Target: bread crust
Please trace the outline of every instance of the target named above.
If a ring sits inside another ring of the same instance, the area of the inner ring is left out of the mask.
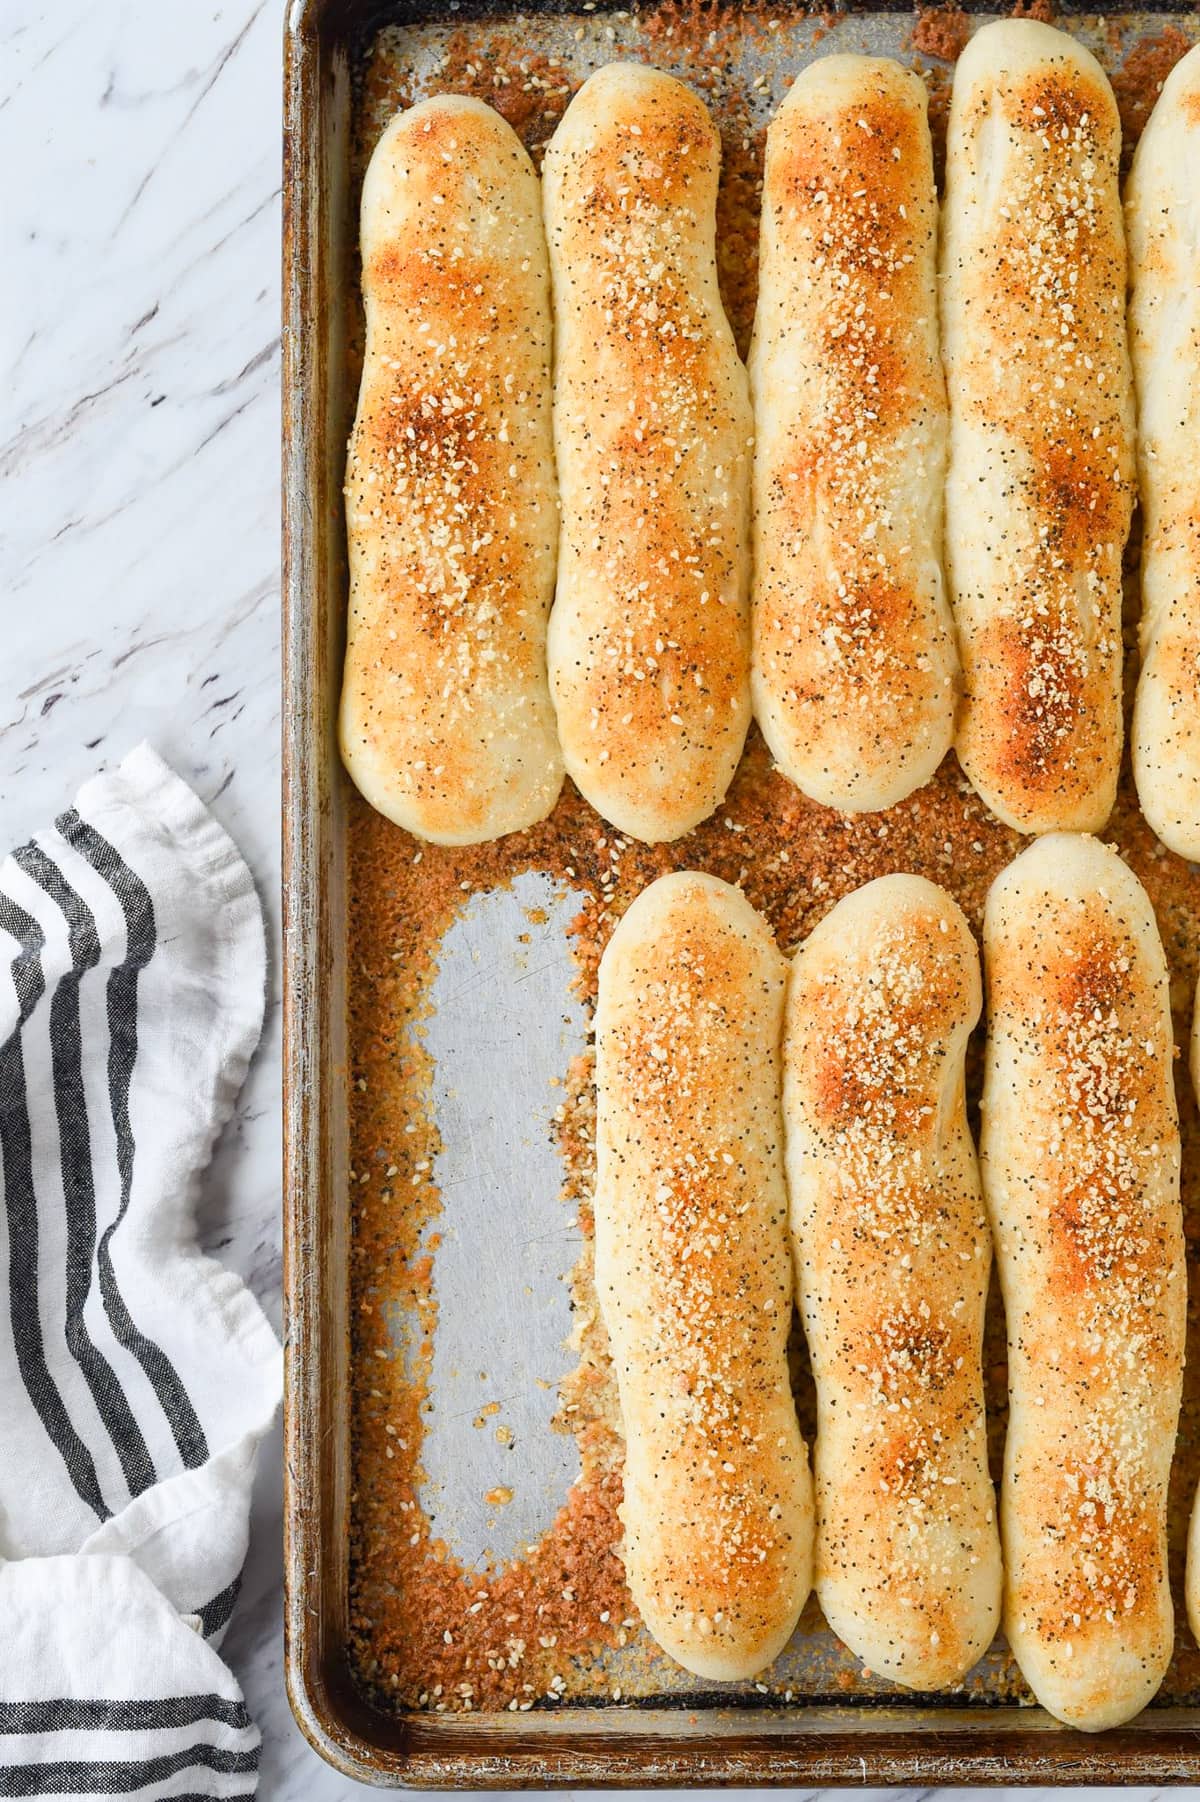
[[[1155,1694],[1172,1653],[1173,1620],[1166,1555],[1167,1488],[1180,1408],[1186,1313],[1186,1282],[1168,973],[1150,900],[1116,852],[1088,836],[1051,835],[1028,849],[995,880],[986,905],[984,943],[989,1016],[980,1158],[1007,1317],[1010,1408],[1002,1493],[1006,1633],[1023,1674],[1042,1705],[1068,1724],[1093,1731],[1126,1722]]]
[[[557,527],[551,408],[549,279],[536,174],[512,128],[488,106],[472,98],[444,97],[423,102],[393,119],[373,153],[364,183],[361,220],[362,286],[366,315],[365,361],[345,476],[351,599],[339,729],[343,761],[366,800],[397,824],[435,843],[467,845],[544,819],[556,801],[563,775],[546,670],[545,634],[554,581]]]
[[[1198,1486],[1190,1519],[1186,1555],[1185,1584],[1185,1604],[1188,1623],[1194,1639],[1200,1644],[1200,1484]],[[1189,1050],[1189,1074],[1193,1093],[1200,1102],[1200,983],[1198,983],[1194,1004]]]
[[[1121,754],[1121,566],[1133,495],[1133,408],[1124,315],[1125,249],[1118,185],[1121,128],[1112,89],[1095,58],[1068,35],[1032,20],[1001,20],[979,29],[958,61],[951,100],[942,235],[942,340],[951,418],[944,559],[963,663],[964,696],[956,731],[957,754],[975,788],[1001,820],[1025,832],[1102,829],[1113,806]]]
[[[1125,197],[1130,269],[1129,327],[1138,409],[1138,465],[1143,522],[1140,638],[1142,661],[1132,725],[1133,766],[1140,804],[1149,823],[1169,848],[1192,861],[1200,859],[1200,268],[1200,49],[1197,45],[1170,72],[1135,154]]]
[[[720,155],[718,134],[700,98],[674,79],[642,66],[612,64],[594,74],[575,97],[547,147],[543,175],[555,308],[555,434],[562,507],[558,585],[549,638],[550,675],[566,769],[583,794],[611,824],[647,842],[674,840],[712,812],[728,788],[749,726],[749,494],[752,430],[748,385],[720,299],[715,263],[715,214]]]
[[[758,301],[750,359],[756,435],[753,541],[753,692],[756,717],[778,765],[807,795],[847,813],[883,809],[901,800],[930,778],[952,743],[959,663],[940,561],[947,413],[938,342],[936,281],[937,205],[924,82],[891,59],[837,54],[819,59],[798,76],[768,130],[763,190]]]
[[[785,964],[767,924],[738,891],[713,876],[679,871],[660,878],[638,897],[617,927],[601,961],[596,1022],[597,1068],[596,1289],[612,1346],[626,1441],[624,1484],[625,1565],[631,1592],[652,1635],[674,1659],[700,1676],[723,1681],[751,1676],[771,1662],[790,1637],[812,1584],[812,1484],[789,1385],[786,1348],[793,1306],[779,1085]]]
[[[817,1386],[818,1428],[814,1451],[817,1520],[815,1584],[823,1612],[836,1633],[870,1668],[916,1690],[942,1689],[958,1682],[989,1646],[999,1621],[1001,1574],[995,1496],[988,1472],[981,1343],[992,1249],[963,1095],[966,1045],[981,1008],[978,952],[962,912],[946,893],[920,876],[892,875],[874,881],[840,901],[795,954],[789,980],[784,1043],[784,1099],[791,1223],[798,1292]]]

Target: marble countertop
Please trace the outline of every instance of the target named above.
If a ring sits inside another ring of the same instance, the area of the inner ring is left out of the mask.
[[[215,809],[254,869],[276,949],[279,925],[279,420],[280,0],[199,5],[189,0],[9,0],[0,12],[0,154],[5,168],[2,477],[3,648],[0,652],[0,845],[11,845],[53,815],[87,775],[148,737]],[[324,1765],[293,1726],[283,1689],[281,1629],[280,1447],[277,1434],[263,1455],[245,1589],[225,1647],[264,1733],[261,1795],[269,1802],[331,1802],[363,1791]],[[275,954],[263,1044],[206,1186],[204,1243],[246,1276],[278,1324],[280,1307],[279,970]]]

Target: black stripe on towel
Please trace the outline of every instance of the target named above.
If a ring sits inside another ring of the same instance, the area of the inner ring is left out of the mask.
[[[98,1251],[99,1282],[104,1303],[115,1337],[141,1362],[170,1426],[185,1468],[197,1468],[209,1458],[206,1438],[190,1398],[165,1351],[136,1327],[120,1292],[111,1258],[111,1242],[129,1207],[136,1147],[129,1114],[129,1099],[138,1050],[137,994],[139,974],[157,950],[157,933],[152,899],[144,884],[107,840],[71,809],[56,820],[57,830],[109,885],[121,906],[126,922],[126,958],[110,972],[107,995],[110,1039],[108,1078],[122,1195],[117,1215],[102,1235]]]
[[[0,1797],[24,1797],[65,1794],[105,1797],[126,1795],[148,1786],[163,1783],[179,1773],[194,1768],[225,1774],[256,1773],[259,1760],[258,1751],[231,1751],[201,1742],[189,1748],[145,1760],[115,1761],[72,1760],[0,1766]]]
[[[50,1004],[49,1032],[68,1237],[66,1275],[65,1341],[81,1369],[118,1456],[131,1495],[137,1496],[156,1482],[156,1470],[140,1428],[113,1368],[91,1339],[83,1315],[91,1287],[96,1246],[96,1205],[91,1141],[83,1076],[83,1052],[79,994],[82,975],[98,964],[101,950],[93,915],[50,858],[35,842],[14,851],[14,860],[61,911],[68,929],[72,968],[58,982]]]
[[[0,1049],[0,1159],[3,1165],[9,1248],[9,1305],[16,1360],[27,1394],[49,1438],[62,1458],[76,1492],[101,1520],[109,1518],[92,1455],[75,1429],[47,1363],[41,1329],[38,1287],[39,1245],[38,1205],[33,1176],[32,1144],[21,1033],[46,990],[40,957],[45,937],[36,920],[0,891],[0,925],[22,946],[10,968],[18,1002],[18,1025]]]
[[[242,1577],[240,1572],[228,1586],[197,1611],[204,1638],[210,1638],[227,1624],[232,1615],[240,1592]]]
[[[70,1730],[166,1731],[193,1725],[201,1721],[214,1721],[243,1731],[253,1726],[243,1703],[211,1693],[201,1695],[152,1699],[84,1699],[64,1698],[25,1702],[0,1702],[0,1734],[42,1734]]]

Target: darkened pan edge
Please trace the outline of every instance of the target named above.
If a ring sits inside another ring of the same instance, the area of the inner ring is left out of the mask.
[[[455,15],[465,20],[513,13],[504,0],[474,0],[460,7],[414,0],[290,0],[285,24],[283,216],[283,905],[284,939],[285,1619],[287,1688],[296,1719],[317,1752],[349,1776],[374,1785],[424,1788],[725,1785],[1180,1784],[1200,1781],[1200,1711],[1152,1707],[1133,1725],[1093,1738],[1061,1729],[1037,1709],[928,1709],[917,1698],[901,1705],[701,1710],[691,1720],[678,1707],[540,1712],[511,1719],[385,1715],[368,1707],[351,1682],[348,1664],[349,1433],[345,1174],[344,837],[343,782],[334,733],[345,580],[340,474],[350,405],[342,372],[352,224],[347,215],[351,70],[379,25]],[[523,13],[564,11],[560,0],[525,0]],[[1160,10],[1191,11],[1189,0],[1158,0]],[[889,0],[871,10],[910,10]],[[1063,13],[1094,10],[1069,0]]]
[[[306,6],[302,1],[293,9],[315,19],[317,31],[331,33],[352,56],[362,50],[381,27],[388,24],[404,25],[451,19],[467,21],[522,15],[553,14],[577,10],[577,0],[487,0],[311,0]],[[869,7],[851,2],[831,5],[831,13],[849,12],[902,13],[912,11],[911,0],[879,0]],[[1084,0],[1056,0],[1055,13],[1061,16],[1094,16],[1098,8]],[[1157,0],[1154,10],[1187,13],[1194,10],[1193,0]],[[962,9],[968,13],[996,11],[995,0],[961,0]],[[613,11],[628,4],[628,0],[597,0],[596,12]],[[811,1],[808,5],[788,8],[822,14],[826,8]],[[1123,6],[1111,6],[1100,10],[1113,17],[1135,9]]]

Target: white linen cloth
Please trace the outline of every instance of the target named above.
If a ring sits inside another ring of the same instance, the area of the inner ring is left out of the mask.
[[[262,1027],[265,974],[264,924],[251,876],[232,842],[190,790],[145,744],[81,790],[74,806],[0,866],[0,1797],[117,1796],[152,1799],[254,1795],[260,1742],[235,1680],[215,1651],[233,1608],[247,1543],[250,1495],[258,1444],[272,1422],[281,1392],[281,1351],[268,1321],[242,1281],[198,1250],[193,1217],[200,1178],[232,1108]]]

